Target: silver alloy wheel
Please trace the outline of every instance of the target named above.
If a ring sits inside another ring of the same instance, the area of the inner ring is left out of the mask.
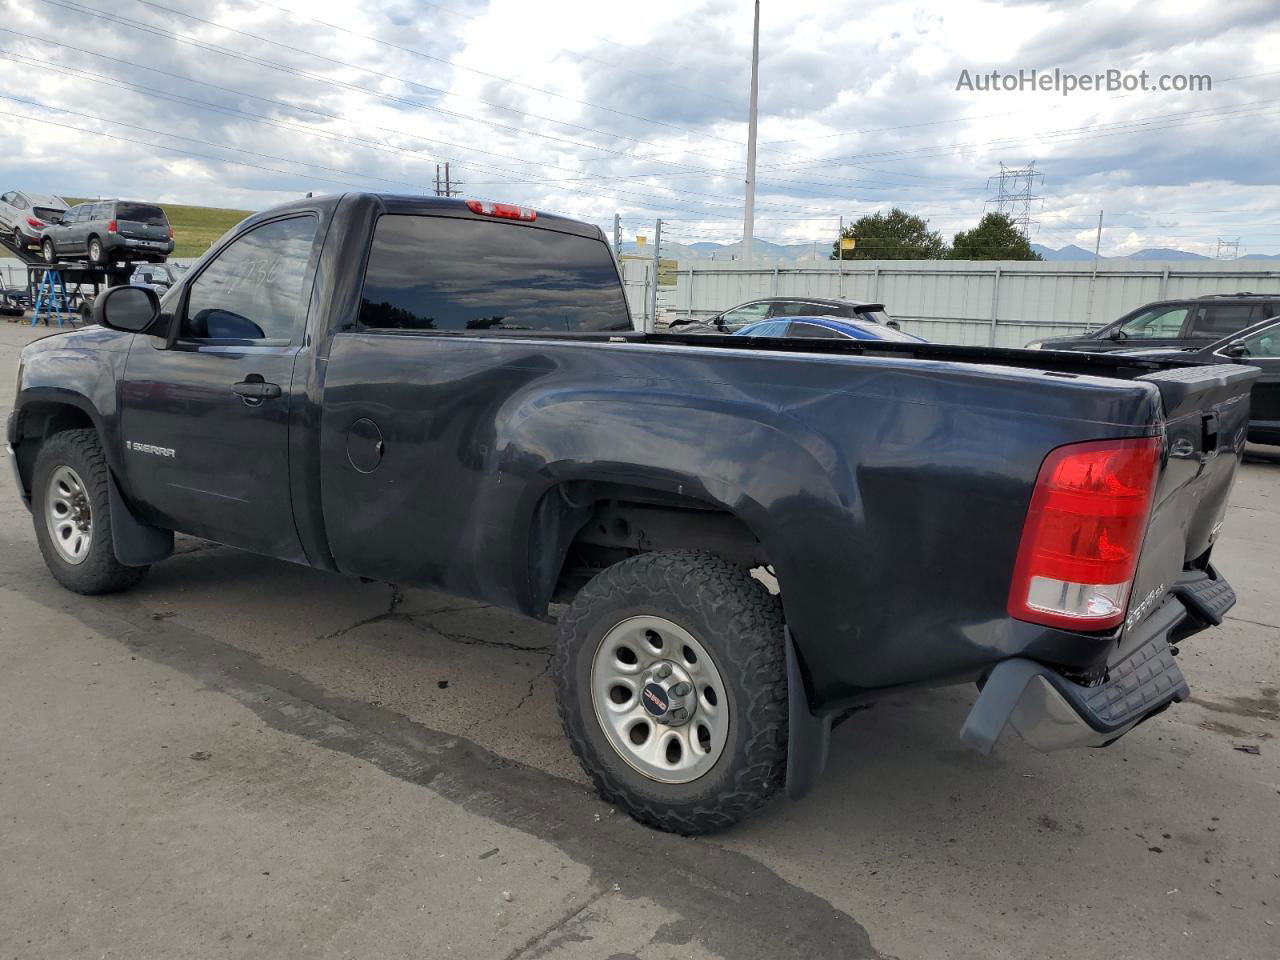
[[[81,563],[87,556],[92,543],[92,515],[87,490],[79,475],[70,467],[61,464],[51,473],[46,498],[46,521],[53,544],[63,559],[73,565]]]
[[[725,749],[731,720],[725,686],[708,650],[686,630],[663,617],[642,616],[625,619],[604,633],[591,666],[591,695],[596,717],[613,748],[631,767],[652,780],[665,783],[688,783],[704,775],[716,764]]]
[[[90,241],[88,251],[90,260],[95,263],[101,262],[103,257],[103,250],[100,242],[96,237]]]

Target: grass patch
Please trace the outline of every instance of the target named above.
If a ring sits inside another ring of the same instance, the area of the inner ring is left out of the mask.
[[[246,217],[251,215],[251,211],[160,203],[175,231],[175,250],[172,256],[180,258],[192,258],[203,254],[213,242]],[[63,198],[73,205],[85,202],[92,202],[93,198],[68,197]]]

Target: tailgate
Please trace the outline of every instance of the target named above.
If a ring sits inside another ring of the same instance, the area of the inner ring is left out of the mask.
[[[129,238],[163,241],[168,239],[169,228],[167,224],[150,224],[127,220],[119,220],[117,226],[118,233]]]
[[[1236,470],[1243,453],[1249,418],[1249,390],[1261,371],[1238,363],[1175,368],[1146,375],[1136,379],[1154,384],[1161,393],[1166,460],[1157,484],[1155,501],[1131,595],[1125,626],[1126,631],[1150,615],[1174,586],[1188,563],[1202,556],[1214,542],[1223,519]]]

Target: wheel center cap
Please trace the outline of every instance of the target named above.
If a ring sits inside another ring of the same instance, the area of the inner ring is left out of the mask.
[[[645,684],[641,690],[640,698],[646,712],[661,725],[679,725],[688,721],[696,708],[697,702],[691,677],[679,664],[664,660],[653,664],[646,674]]]
[[[642,702],[647,713],[656,718],[664,716],[669,711],[670,701],[667,691],[658,683],[652,682],[645,685],[642,692]]]

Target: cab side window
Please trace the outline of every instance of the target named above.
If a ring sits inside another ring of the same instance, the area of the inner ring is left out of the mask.
[[[191,285],[179,335],[184,339],[254,341],[286,345],[300,335],[306,320],[302,286],[317,227],[316,217],[307,215],[264,224],[237,238],[203,269]]]

